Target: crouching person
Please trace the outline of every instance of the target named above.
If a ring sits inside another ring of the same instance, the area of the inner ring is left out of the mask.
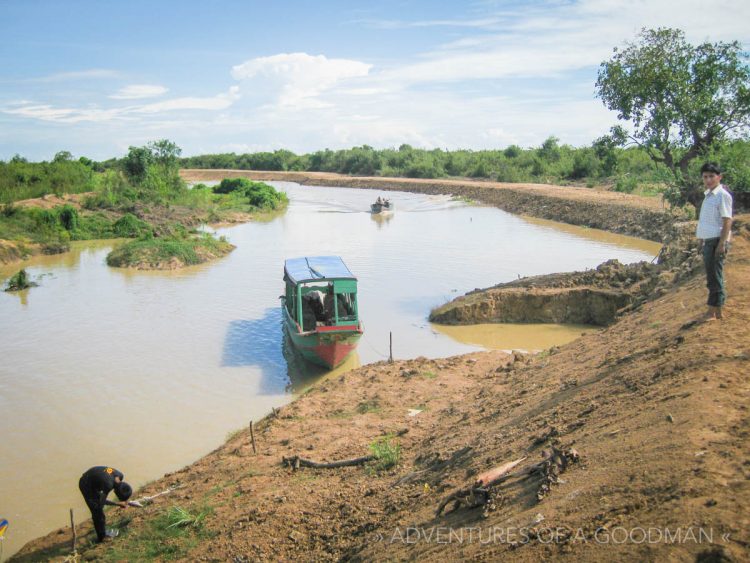
[[[128,506],[127,501],[132,493],[132,488],[123,479],[124,475],[119,471],[111,467],[103,466],[97,466],[89,469],[82,475],[79,481],[79,488],[91,513],[98,542],[103,542],[106,537],[113,537],[117,535],[117,530],[106,530],[106,523],[104,510],[105,505],[119,506],[124,509]],[[113,489],[120,502],[108,501],[107,496]]]

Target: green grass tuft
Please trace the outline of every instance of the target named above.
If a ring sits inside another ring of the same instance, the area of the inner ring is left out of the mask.
[[[376,461],[373,470],[377,472],[386,470],[396,466],[400,460],[401,450],[400,444],[393,439],[393,435],[389,434],[376,440],[369,446],[370,450]]]

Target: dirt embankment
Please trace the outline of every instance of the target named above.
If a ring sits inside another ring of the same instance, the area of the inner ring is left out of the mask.
[[[288,181],[317,186],[351,187],[387,191],[402,191],[445,195],[450,194],[463,196],[514,213],[563,222],[574,225],[584,226],[661,242],[674,220],[674,216],[669,213],[660,199],[586,188],[537,184],[513,184],[476,180],[444,180],[371,177],[357,177],[331,173],[187,169],[179,171],[185,181],[200,182],[220,180],[227,177],[245,177],[255,180]]]
[[[750,233],[746,217],[740,220],[726,270],[729,292],[726,319],[711,323],[695,323],[705,306],[704,276],[685,273],[665,292],[603,330],[533,357],[487,352],[440,360],[420,359],[364,366],[335,379],[322,381],[256,426],[257,455],[253,453],[248,431],[239,432],[218,449],[196,463],[146,486],[136,496],[153,494],[175,484],[184,486],[141,510],[109,513],[123,533],[110,545],[91,547],[82,539],[84,559],[141,560],[149,552],[191,561],[337,561],[409,560],[432,561],[742,561],[750,559],[750,420],[748,416],[750,348]],[[386,435],[401,445],[399,464],[383,472],[367,466],[318,469],[284,467],[282,457],[296,455],[324,462],[368,455],[368,445]],[[16,561],[61,560],[68,552],[70,530],[64,529],[29,543],[17,556]],[[197,532],[192,527],[158,542],[155,538],[164,514],[174,505],[193,511],[209,510]],[[482,471],[521,459],[512,476],[483,490],[469,491]],[[531,470],[553,446],[579,456]],[[439,515],[436,511],[452,494],[457,503],[449,502]],[[92,535],[88,523],[78,533]]]
[[[625,265],[613,260],[604,263],[594,269],[581,272],[559,273],[524,278],[486,289],[473,291],[433,310],[429,321],[444,324],[469,324],[499,322],[524,323],[569,323],[605,326],[614,321],[618,315],[631,311],[648,301],[669,292],[675,284],[695,273],[702,265],[698,244],[694,236],[695,222],[674,224],[669,230],[660,253],[655,263],[643,262]],[[743,222],[741,218],[737,225],[741,230]]]

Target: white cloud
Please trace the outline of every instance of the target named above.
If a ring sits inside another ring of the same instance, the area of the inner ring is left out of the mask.
[[[239,91],[239,87],[235,85],[230,87],[228,92],[219,94],[215,96],[206,98],[194,97],[186,97],[152,103],[142,106],[130,108],[126,111],[130,113],[157,113],[166,111],[183,110],[223,110],[229,108],[240,96]]]
[[[62,72],[49,75],[42,77],[34,78],[27,80],[30,82],[58,82],[91,79],[99,79],[116,77],[120,74],[116,71],[107,69],[88,69],[90,70]]]
[[[26,134],[32,147],[42,138],[57,151],[75,137],[79,153],[113,156],[120,148],[154,138],[173,138],[189,155],[220,150],[257,151],[284,147],[299,152],[366,144],[379,147],[397,146],[404,142],[421,147],[482,149],[509,145],[538,146],[548,135],[556,135],[565,143],[588,144],[617,121],[593,95],[598,65],[612,55],[612,49],[634,39],[641,28],[665,26],[684,29],[689,42],[740,40],[750,47],[750,2],[738,0],[684,0],[677,10],[672,0],[551,0],[528,4],[476,0],[468,9],[459,3],[430,20],[360,23],[383,31],[363,33],[363,42],[374,35],[388,47],[366,46],[377,60],[377,67],[360,60],[299,52],[252,58],[229,69],[236,85],[214,96],[189,96],[152,100],[121,96],[161,87],[136,83],[106,99],[123,81],[107,89],[71,89],[70,98],[64,88],[29,88],[3,92],[8,99],[26,101],[0,104],[0,113],[39,122],[26,128],[44,135]],[[53,75],[35,81],[69,80],[115,76],[114,71],[93,70]],[[90,135],[70,135],[71,128],[47,126],[49,122],[64,123],[88,122]],[[706,25],[709,18],[718,17],[721,25]],[[13,139],[6,153],[18,152]],[[321,32],[335,34],[335,26]]]
[[[168,90],[166,87],[157,85],[134,84],[136,85],[129,85],[122,88],[116,93],[108,97],[113,99],[138,99],[156,97],[165,94]]]
[[[358,61],[346,59],[330,59],[323,55],[312,56],[306,53],[290,53],[252,59],[232,68],[232,75],[236,80],[245,81],[259,78],[265,80],[268,87],[268,80],[276,84],[280,89],[278,101],[279,105],[297,109],[315,107],[325,107],[325,103],[315,99],[319,95],[348,79],[367,76],[373,65]]]
[[[63,123],[76,123],[84,121],[98,122],[109,121],[120,115],[120,110],[112,109],[108,110],[94,109],[57,108],[47,104],[26,104],[19,107],[2,109],[2,113],[45,121]]]
[[[671,0],[584,0],[572,3],[550,2],[533,7],[525,6],[518,8],[515,14],[504,13],[505,23],[501,28],[490,19],[464,23],[486,25],[486,34],[458,38],[422,55],[420,60],[392,67],[382,77],[401,84],[497,79],[512,77],[546,77],[596,66],[611,56],[613,48],[633,39],[642,27],[673,27],[684,29],[690,41],[694,42],[741,39],[747,42],[750,37],[746,24],[750,19],[750,3],[733,0],[717,0],[708,6],[704,0],[684,0],[677,11]],[[705,26],[706,16],[708,12],[721,15],[722,26]],[[433,21],[411,22],[411,26],[434,25]]]
[[[6,114],[59,123],[98,122],[111,121],[117,119],[132,119],[135,114],[155,114],[172,111],[183,110],[202,110],[215,111],[227,109],[240,97],[239,86],[230,86],[228,92],[205,98],[197,97],[188,97],[178,98],[148,104],[106,109],[96,108],[72,108],[54,107],[48,104],[40,104],[28,103],[20,106],[16,104],[0,110]]]

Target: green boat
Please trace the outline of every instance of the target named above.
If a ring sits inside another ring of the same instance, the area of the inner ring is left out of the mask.
[[[315,256],[289,259],[285,261],[284,270],[285,295],[281,296],[284,322],[293,345],[306,360],[332,369],[341,364],[356,347],[363,333],[363,328],[358,316],[357,289],[357,280],[339,256]]]

